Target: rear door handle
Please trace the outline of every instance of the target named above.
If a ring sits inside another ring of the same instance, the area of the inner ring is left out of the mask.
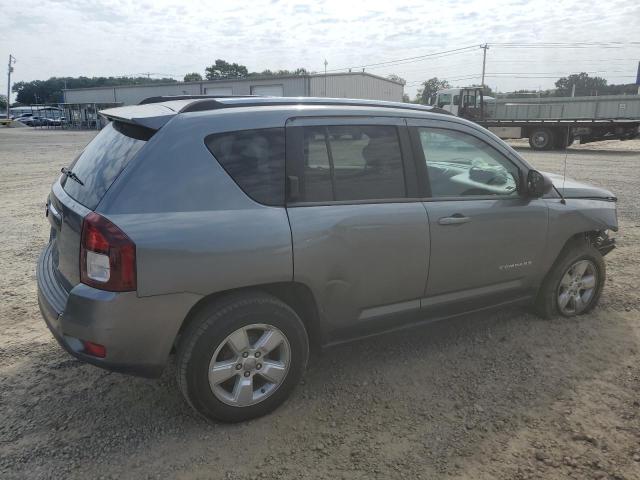
[[[471,218],[465,216],[461,214],[455,214],[449,217],[444,217],[439,219],[438,222],[441,225],[457,225],[467,223],[471,221]]]

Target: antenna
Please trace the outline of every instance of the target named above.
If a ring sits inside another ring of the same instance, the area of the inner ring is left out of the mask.
[[[567,166],[568,150],[571,126],[567,126],[567,129],[565,139],[565,149],[564,166],[562,188],[560,192],[561,199],[561,203],[566,205],[566,200],[564,196]]]

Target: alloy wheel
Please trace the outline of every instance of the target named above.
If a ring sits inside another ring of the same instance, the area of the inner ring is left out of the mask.
[[[571,265],[562,277],[558,288],[557,297],[557,302],[558,308],[563,315],[569,316],[578,315],[587,309],[595,297],[598,275],[595,264],[589,260],[579,260]]]
[[[266,324],[251,324],[238,329],[225,338],[217,348],[210,362],[208,375],[210,387],[216,398],[229,406],[244,407],[259,403],[274,393],[283,382],[288,372],[291,359],[291,348],[285,335],[276,327]]]

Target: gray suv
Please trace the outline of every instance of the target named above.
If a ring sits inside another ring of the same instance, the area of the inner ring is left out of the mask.
[[[603,256],[615,246],[607,231],[617,230],[616,199],[609,191],[539,173],[506,144],[482,127],[431,108],[408,104],[345,99],[164,97],[148,99],[141,104],[102,111],[110,121],[53,185],[45,210],[51,226],[50,240],[37,264],[40,311],[56,339],[70,354],[86,362],[112,370],[151,377],[160,375],[172,351],[177,355],[177,381],[189,404],[206,417],[231,422],[244,420],[271,412],[289,396],[305,371],[310,347],[324,347],[369,335],[508,304],[532,304],[543,317],[580,315],[595,307],[606,277]]]

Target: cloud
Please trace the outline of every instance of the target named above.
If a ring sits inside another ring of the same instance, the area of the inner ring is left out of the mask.
[[[330,69],[375,63],[488,42],[581,42],[640,41],[640,3],[620,0],[586,5],[578,0],[550,1],[498,0],[438,1],[408,0],[401,2],[382,0],[297,0],[293,1],[257,0],[242,3],[226,0],[212,2],[163,0],[135,2],[120,0],[33,0],[29,2],[5,2],[0,20],[3,41],[0,45],[0,59],[5,59],[10,52],[18,58],[14,75],[16,81],[68,75],[131,75],[143,72],[158,72],[180,76],[191,71],[202,71],[218,57],[244,64],[252,71],[305,68],[322,72],[324,59],[328,59]],[[522,72],[531,74],[549,72],[605,71],[611,83],[632,82],[640,55],[640,45],[615,49],[514,49],[491,47],[487,57],[487,73]],[[479,49],[460,54],[385,67],[371,67],[370,72],[383,75],[394,73],[414,82],[435,76],[450,79],[477,75],[467,83],[479,83],[483,52]],[[552,85],[554,79],[510,78],[500,75],[486,78],[489,84],[504,90]],[[7,88],[0,83],[0,91]]]

